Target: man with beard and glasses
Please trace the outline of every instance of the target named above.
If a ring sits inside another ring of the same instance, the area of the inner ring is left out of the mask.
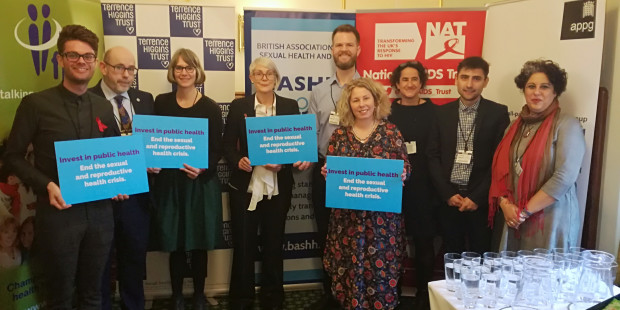
[[[101,279],[111,245],[114,225],[111,200],[107,199],[71,205],[66,204],[61,194],[56,161],[54,142],[59,141],[98,138],[120,135],[110,103],[104,99],[88,91],[88,84],[93,75],[97,57],[98,39],[94,33],[81,25],[67,25],[61,31],[57,42],[58,54],[56,59],[64,71],[63,81],[57,86],[24,97],[17,110],[6,149],[5,162],[25,184],[31,185],[37,195],[35,230],[31,260],[35,280],[46,309],[73,309],[73,293],[77,295],[77,309],[101,309]],[[28,146],[32,143],[34,152],[34,167],[25,158]],[[117,195],[114,200],[126,200],[128,195]]]
[[[316,114],[319,161],[314,166],[312,177],[312,198],[315,218],[318,230],[316,239],[319,244],[319,250],[322,257],[324,249],[331,209],[325,207],[326,180],[321,173],[321,168],[325,163],[325,158],[329,140],[333,132],[340,124],[339,116],[336,112],[336,106],[342,91],[348,82],[361,77],[356,70],[356,60],[361,51],[359,31],[353,26],[346,23],[337,27],[332,34],[332,55],[337,71],[327,80],[316,86],[312,91],[309,104],[309,113]],[[324,294],[323,298],[313,305],[313,309],[327,309],[338,308],[338,304],[331,294],[331,280],[325,272],[323,276]]]
[[[151,199],[148,192],[131,196],[129,200],[113,203],[113,210],[115,223],[114,246],[104,272],[102,287],[102,310],[112,310],[111,273],[112,256],[116,257],[121,309],[144,310],[144,297],[143,280],[146,275],[146,255],[148,242]],[[135,114],[149,115],[154,114],[154,100],[151,94],[131,87],[138,70],[135,65],[135,57],[126,47],[116,46],[106,50],[103,61],[98,64],[103,77],[96,86],[89,90],[106,99],[113,109],[116,122],[121,130],[122,135],[132,135],[132,121]],[[159,168],[148,168],[149,172],[156,173]]]

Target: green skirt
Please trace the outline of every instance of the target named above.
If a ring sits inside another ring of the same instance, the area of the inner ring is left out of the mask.
[[[155,199],[154,208],[151,215],[150,250],[170,252],[179,250],[188,251],[197,249],[206,250],[214,249],[217,243],[222,237],[222,196],[219,181],[216,175],[207,176],[201,175],[193,181],[185,173],[176,169],[164,169],[156,176],[152,191]]]

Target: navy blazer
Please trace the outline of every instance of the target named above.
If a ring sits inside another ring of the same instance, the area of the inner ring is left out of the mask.
[[[128,93],[131,103],[136,114],[149,115],[154,115],[154,98],[152,94],[132,88],[129,88]],[[101,87],[102,79],[97,84],[97,85],[89,89],[92,92],[102,97],[105,97]]]
[[[238,164],[242,157],[248,157],[247,137],[246,130],[245,117],[256,117],[254,106],[255,102],[255,94],[246,97],[233,100],[230,105],[225,129],[223,138],[224,148],[224,156],[232,171],[229,183],[232,187],[245,192],[248,188],[252,173],[239,169]],[[289,115],[300,114],[299,108],[297,102],[292,99],[282,97],[276,94],[276,116],[281,115]],[[292,190],[293,179],[292,172],[292,165],[283,165],[281,170],[278,173],[278,185],[279,191],[284,192]]]
[[[147,92],[141,91],[130,87],[127,92],[129,96],[135,114],[150,115],[154,115],[154,102],[153,95]],[[153,204],[149,192],[145,193],[134,195],[127,201],[118,202],[118,204],[125,204],[132,203],[133,199],[133,196],[138,196],[140,201],[139,203],[146,208],[149,204]],[[101,87],[102,79],[96,85],[88,90],[95,94],[105,98],[105,96]],[[149,176],[149,185],[151,185],[152,180]]]
[[[488,208],[488,196],[491,180],[491,169],[494,153],[504,134],[505,130],[510,122],[507,106],[485,99],[481,98],[475,123],[473,147],[473,165],[468,184],[469,198],[481,208]],[[445,202],[459,191],[451,184],[450,179],[454,162],[456,150],[459,115],[459,99],[442,106],[438,106],[436,110],[437,118],[433,129],[431,129],[427,152],[430,175],[434,185],[441,199]]]

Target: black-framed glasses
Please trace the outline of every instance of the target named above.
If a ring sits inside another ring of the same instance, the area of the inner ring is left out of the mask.
[[[187,71],[186,72],[191,74],[192,73],[196,70],[196,68],[192,66],[175,66],[174,69],[174,71],[178,73],[182,73],[183,70]]]
[[[133,67],[126,67],[122,65],[118,64],[119,65],[113,65],[109,63],[104,61],[104,64],[111,67],[112,68],[114,72],[122,74],[125,72],[123,71],[127,71],[128,74],[133,75],[137,73],[138,72],[138,68],[131,66]]]
[[[90,63],[94,62],[96,59],[96,55],[92,53],[78,54],[80,53],[74,52],[65,52],[65,53],[61,55],[63,56],[68,60],[72,62],[74,62],[78,61],[81,56],[85,62]]]
[[[267,77],[268,80],[272,80],[275,78],[275,74],[274,73],[270,71],[266,73],[260,72],[261,71],[257,71],[253,73],[253,76],[257,79],[263,79],[263,77]]]

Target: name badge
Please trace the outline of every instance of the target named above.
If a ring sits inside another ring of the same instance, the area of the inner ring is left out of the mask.
[[[331,111],[330,114],[329,119],[329,123],[333,125],[340,125],[340,120],[339,116],[335,111]]]
[[[416,141],[409,141],[411,142],[406,142],[407,153],[410,154],[415,154],[417,152]]]
[[[473,153],[472,151],[468,151],[460,150],[457,152],[456,163],[463,164],[470,164]]]

